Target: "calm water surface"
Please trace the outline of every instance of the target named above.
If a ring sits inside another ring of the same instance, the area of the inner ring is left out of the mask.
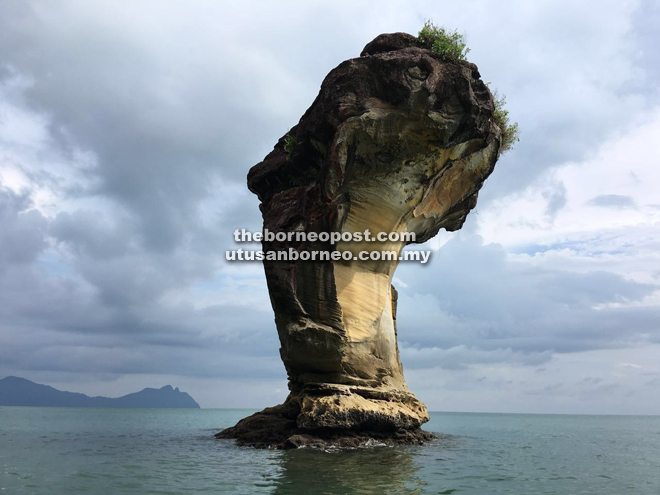
[[[426,429],[447,434],[428,447],[378,448],[328,452],[302,449],[293,452],[265,451],[235,447],[231,441],[215,441],[211,434],[234,423],[251,411],[207,409],[201,410],[24,408],[4,407],[0,409],[0,493],[53,495],[86,492],[97,494],[168,494],[191,493],[279,494],[592,494],[660,494],[660,417],[573,416],[433,413]]]

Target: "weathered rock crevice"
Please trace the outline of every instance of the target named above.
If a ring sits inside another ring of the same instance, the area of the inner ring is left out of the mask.
[[[501,131],[493,121],[494,102],[475,65],[467,62],[445,64],[409,34],[397,33],[381,35],[366,46],[360,57],[343,62],[326,76],[316,99],[298,123],[248,175],[248,188],[259,196],[265,228],[270,231],[341,232],[414,232],[418,243],[431,239],[441,229],[458,230],[476,203],[478,191],[495,166],[501,142]],[[331,443],[348,446],[373,439],[387,443],[420,443],[430,438],[420,427],[429,417],[425,406],[407,389],[399,356],[396,320],[397,293],[391,283],[398,261],[336,261],[263,262],[281,345],[280,353],[288,374],[290,394],[284,404],[264,410],[219,433],[217,437],[236,438],[242,445],[287,447]],[[321,242],[272,242],[263,242],[264,251],[288,249],[330,251],[403,251],[405,242],[339,242],[336,246]]]

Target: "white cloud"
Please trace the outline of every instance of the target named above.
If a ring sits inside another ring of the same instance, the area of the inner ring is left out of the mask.
[[[660,132],[660,108],[648,114],[644,122],[633,122],[624,134],[615,133],[584,161],[563,164],[548,170],[524,190],[498,199],[484,211],[479,212],[477,232],[488,242],[497,242],[512,248],[533,244],[553,245],[573,241],[592,241],[600,235],[605,235],[603,246],[591,245],[592,250],[604,247],[611,249],[621,246],[612,245],[610,238],[627,229],[642,230],[657,239],[660,220],[660,200],[656,186],[660,181],[660,151],[654,144]],[[566,202],[551,219],[545,215],[550,197],[549,192],[559,185],[565,192]],[[609,198],[609,201],[594,202],[594,198]]]

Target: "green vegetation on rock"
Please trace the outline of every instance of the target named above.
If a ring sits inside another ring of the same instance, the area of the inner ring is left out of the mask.
[[[289,158],[290,159],[297,145],[297,141],[296,137],[291,135],[292,134],[287,134],[284,138],[284,144],[283,148],[285,153],[287,154],[287,158]]]
[[[466,60],[466,55],[471,50],[467,47],[464,35],[455,30],[451,31],[442,26],[438,26],[428,19],[418,34],[419,41],[426,47],[430,49],[444,61],[448,62],[457,63],[461,60]]]
[[[494,109],[493,118],[494,122],[500,129],[502,133],[501,138],[501,146],[499,151],[499,155],[512,149],[515,143],[519,141],[519,127],[517,122],[511,123],[510,124],[509,111],[504,108],[506,103],[506,95],[499,96],[497,90],[493,90],[492,93],[494,104]]]

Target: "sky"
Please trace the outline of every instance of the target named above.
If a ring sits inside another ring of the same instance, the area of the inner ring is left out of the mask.
[[[1,0],[0,5],[0,376],[16,375],[67,390],[112,397],[167,383],[187,391],[204,407],[264,407],[284,401],[288,388],[262,267],[256,263],[225,262],[225,250],[234,248],[233,229],[261,230],[258,201],[246,188],[246,175],[312,103],[326,74],[344,60],[355,57],[379,33],[401,31],[416,34],[426,19],[464,33],[484,80],[506,95],[511,118],[520,124],[520,143],[501,158],[461,232],[442,233],[422,247],[434,250],[428,265],[402,264],[394,276],[399,295],[397,324],[406,379],[412,391],[434,411],[612,414],[660,414],[660,147],[660,1],[644,1],[344,1],[295,2],[149,1],[117,2]]]

